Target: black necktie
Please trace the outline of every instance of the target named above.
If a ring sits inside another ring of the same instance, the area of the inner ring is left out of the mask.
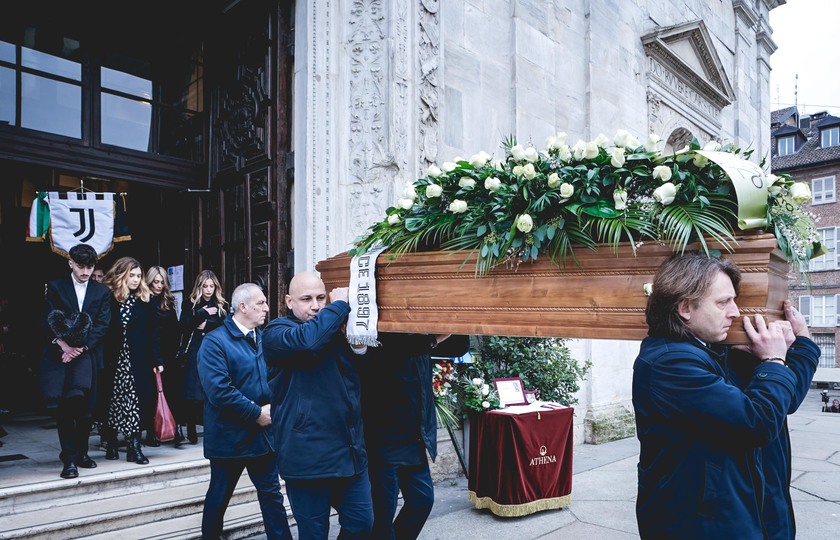
[[[246,336],[246,338],[252,347],[256,350],[257,348],[257,344],[255,338],[255,331],[251,329]]]

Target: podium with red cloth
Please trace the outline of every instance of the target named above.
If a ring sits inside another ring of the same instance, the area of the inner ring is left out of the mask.
[[[468,491],[470,501],[479,509],[486,508],[496,515],[507,517],[523,516],[543,510],[564,508],[571,503],[573,451],[573,407],[558,409],[548,409],[520,414],[492,411],[470,415]]]

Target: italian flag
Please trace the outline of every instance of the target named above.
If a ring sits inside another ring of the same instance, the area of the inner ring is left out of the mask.
[[[38,192],[36,197],[33,201],[26,235],[26,241],[40,242],[45,240],[45,236],[49,229],[50,219],[50,208],[48,202],[48,192]]]

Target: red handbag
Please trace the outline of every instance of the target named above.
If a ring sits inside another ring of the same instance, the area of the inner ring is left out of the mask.
[[[176,428],[175,421],[164,395],[161,374],[158,370],[155,372],[158,390],[157,405],[154,420],[154,430],[155,434],[160,441],[169,441],[174,439]]]

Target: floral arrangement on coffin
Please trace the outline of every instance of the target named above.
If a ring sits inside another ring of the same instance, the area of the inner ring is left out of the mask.
[[[602,134],[592,141],[567,145],[565,132],[547,138],[545,150],[519,145],[513,136],[502,142],[504,154],[499,160],[482,151],[468,159],[457,157],[451,162],[429,166],[425,176],[407,185],[395,206],[387,209],[385,219],[371,226],[367,234],[356,239],[349,255],[359,255],[377,245],[386,245],[393,254],[429,249],[464,250],[477,254],[476,274],[484,274],[497,264],[530,261],[547,254],[556,264],[564,264],[577,245],[594,250],[600,242],[616,248],[620,242],[630,242],[634,249],[646,240],[671,245],[681,253],[690,242],[699,241],[707,252],[706,239],[714,239],[727,249],[737,244],[738,204],[735,186],[723,168],[702,153],[707,152],[727,152],[747,161],[751,153],[712,141],[702,148],[696,139],[680,151],[665,155],[657,149],[662,139],[652,133],[644,144],[624,130],[618,130],[612,141]],[[788,175],[770,175],[762,181],[768,186],[764,225],[773,232],[783,253],[796,269],[807,269],[807,260],[825,253],[814,224],[814,216],[801,207],[812,196],[807,184],[793,181]]]

